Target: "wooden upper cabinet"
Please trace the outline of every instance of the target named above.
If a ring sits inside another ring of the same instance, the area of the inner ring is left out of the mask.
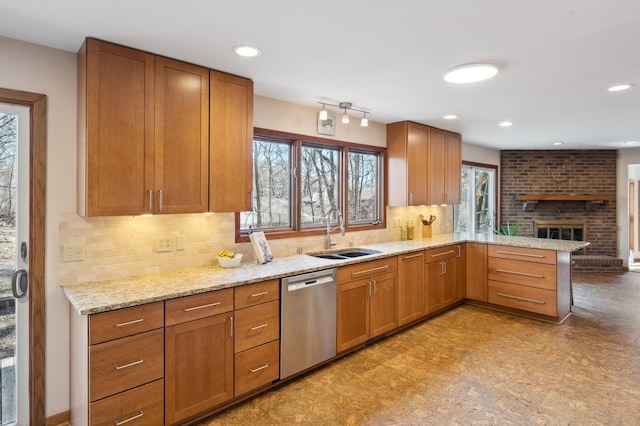
[[[78,92],[79,131],[78,160],[78,213],[83,216],[136,215],[149,212],[148,191],[153,187],[154,167],[154,55],[88,38],[79,53]]]
[[[428,205],[443,204],[460,204],[461,144],[460,135],[420,124],[405,121],[387,125],[388,187],[394,189],[388,193],[388,204],[394,206]]]
[[[409,122],[390,123],[387,128],[388,187],[394,189],[388,193],[388,204],[395,206],[426,205],[428,200],[427,180],[429,131],[428,127]]]
[[[155,201],[154,212],[159,213],[191,213],[206,212],[208,208],[209,93],[209,69],[157,56],[155,71],[155,186]]]
[[[209,210],[215,212],[235,212],[251,210],[252,172],[253,118],[253,81],[215,71],[210,71],[210,145]]]

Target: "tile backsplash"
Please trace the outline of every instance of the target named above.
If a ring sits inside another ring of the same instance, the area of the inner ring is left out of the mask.
[[[251,243],[235,243],[235,221],[233,213],[166,215],[156,215],[149,217],[117,217],[83,218],[72,213],[59,216],[58,284],[64,285],[124,278],[135,276],[216,265],[216,253],[223,249],[230,249],[243,254],[243,261],[256,261]],[[337,233],[332,235],[332,239],[340,246],[348,246],[351,241],[355,245],[400,239],[400,228],[395,226],[411,220],[416,224],[416,239],[421,238],[422,232],[420,218],[421,214],[427,218],[432,214],[438,217],[433,226],[433,235],[451,232],[453,228],[453,208],[449,206],[427,207],[387,207],[387,228],[381,230],[349,232],[343,238]],[[305,252],[323,249],[324,236],[268,240],[274,256],[281,257],[296,254],[301,247]],[[63,250],[65,246],[84,246],[85,260],[63,263]],[[156,239],[169,237],[172,242],[172,250],[168,252],[156,252]],[[184,238],[184,249],[176,250],[177,240]]]

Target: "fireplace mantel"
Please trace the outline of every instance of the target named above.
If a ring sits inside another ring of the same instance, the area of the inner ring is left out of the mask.
[[[588,207],[594,204],[601,204],[607,201],[611,201],[615,200],[615,195],[607,194],[571,194],[542,193],[538,194],[519,194],[515,196],[516,200],[524,202],[523,206],[523,210],[527,210],[529,211],[534,210],[539,201],[581,201],[586,202]]]

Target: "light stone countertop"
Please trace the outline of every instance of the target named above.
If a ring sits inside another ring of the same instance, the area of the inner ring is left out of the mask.
[[[262,265],[251,262],[241,263],[240,267],[227,269],[216,266],[166,273],[154,274],[108,281],[69,285],[63,287],[63,291],[77,313],[84,315],[92,314],[159,301],[243,285],[351,264],[417,251],[429,248],[435,248],[454,243],[475,242],[506,245],[516,247],[544,249],[557,251],[572,252],[588,246],[588,242],[501,236],[497,235],[482,235],[472,236],[460,234],[446,234],[427,239],[388,242],[362,245],[356,247],[381,251],[379,253],[352,259],[340,260],[323,259],[303,254],[279,258]]]

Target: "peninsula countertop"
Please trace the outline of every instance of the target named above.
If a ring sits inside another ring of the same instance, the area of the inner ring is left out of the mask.
[[[63,291],[77,313],[81,315],[93,314],[128,307],[253,283],[273,279],[357,263],[459,243],[472,242],[551,250],[563,252],[573,252],[588,246],[588,242],[491,235],[444,234],[425,239],[386,242],[360,245],[356,247],[380,251],[374,254],[352,259],[337,260],[317,258],[306,254],[302,254],[278,258],[266,264],[258,264],[254,262],[241,263],[239,267],[227,269],[215,266],[164,273],[152,274],[115,280],[68,285],[63,287]]]

